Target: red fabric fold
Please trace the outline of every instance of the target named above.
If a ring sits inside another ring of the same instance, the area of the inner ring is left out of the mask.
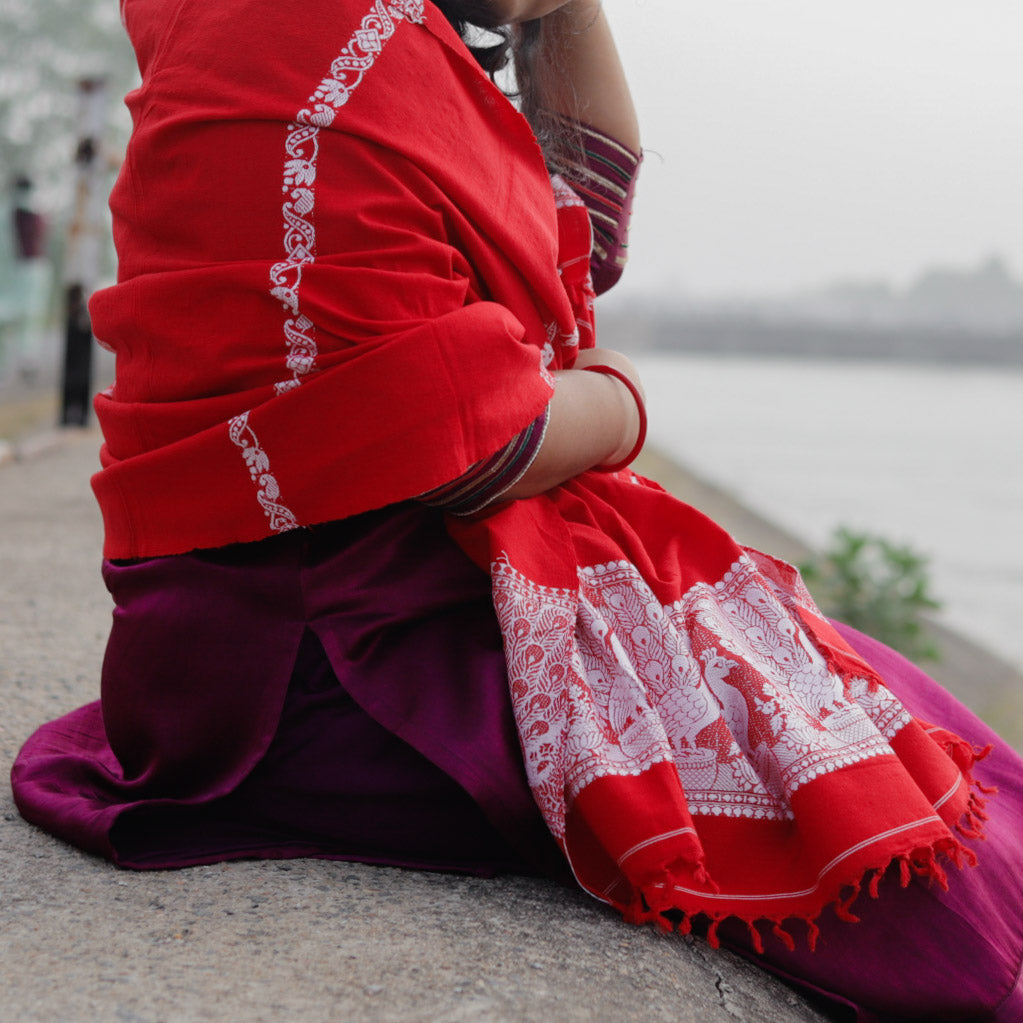
[[[141,87],[127,98],[136,126],[111,202],[119,257],[119,283],[92,298],[95,335],[117,353],[117,383],[95,403],[107,444],[94,486],[106,523],[106,556],[120,558],[168,554],[262,537],[379,507],[443,484],[504,445],[540,413],[550,396],[552,345],[577,344],[578,320],[558,271],[558,215],[541,153],[525,121],[477,66],[439,11],[420,0],[314,0],[297,9],[281,4],[250,18],[240,3],[210,5],[178,0],[127,0],[122,7],[143,74]]]

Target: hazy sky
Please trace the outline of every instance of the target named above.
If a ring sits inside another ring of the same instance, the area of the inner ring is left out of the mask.
[[[836,277],[885,278],[902,285],[928,264],[972,266],[994,251],[1006,256],[1017,277],[1023,277],[1023,5],[1017,0],[710,0],[605,0],[633,86],[647,152],[634,220],[631,269],[622,285],[623,297],[659,287],[704,296],[725,292],[763,293],[826,282]]]

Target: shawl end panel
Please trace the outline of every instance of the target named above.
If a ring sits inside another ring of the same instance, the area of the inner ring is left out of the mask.
[[[882,875],[896,864],[903,880],[920,874],[945,883],[944,860],[960,865],[974,858],[961,839],[978,835],[984,814],[982,793],[973,783],[971,767],[981,752],[917,723],[871,669],[821,616],[792,568],[738,545],[717,526],[629,473],[613,478],[582,478],[539,499],[515,503],[461,527],[477,557],[489,546],[494,600],[504,640],[513,705],[533,795],[582,886],[632,920],[686,928],[698,917],[712,925],[730,916],[780,927],[789,918],[812,923],[828,904],[851,920],[849,905],[862,888],[875,892]]]

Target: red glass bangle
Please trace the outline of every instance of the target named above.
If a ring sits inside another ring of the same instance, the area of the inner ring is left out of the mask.
[[[626,457],[621,461],[611,465],[599,465],[592,467],[593,472],[612,473],[620,471],[630,465],[638,455],[645,443],[647,431],[647,414],[644,400],[636,385],[625,373],[613,367],[602,364],[596,364],[583,367],[586,371],[595,372],[614,377],[623,383],[629,391],[636,403],[639,416],[639,428],[636,443]]]

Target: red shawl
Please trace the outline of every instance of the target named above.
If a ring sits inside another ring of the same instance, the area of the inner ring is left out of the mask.
[[[689,926],[694,915],[780,923],[793,916],[812,923],[828,902],[849,919],[848,906],[866,880],[873,892],[887,867],[897,862],[905,884],[913,872],[946,881],[935,855],[974,860],[953,832],[977,836],[984,803],[970,788],[975,751],[952,734],[913,719],[872,670],[821,616],[794,568],[737,543],[706,517],[630,471],[612,477],[592,472],[543,496],[511,504],[477,521],[456,523],[452,533],[479,562],[490,566],[508,665],[512,697],[531,788],[580,885],[633,920]]]
[[[539,152],[524,122],[475,66],[438,11],[418,0],[316,0],[296,6],[263,4],[256,19],[242,2],[126,0],[125,11],[144,77],[130,101],[137,128],[114,199],[122,280],[92,303],[97,334],[118,350],[118,385],[96,402],[108,443],[95,485],[107,525],[107,555],[127,558],[247,540],[377,507],[439,485],[503,444],[537,415],[551,394],[545,365],[571,365],[580,332],[590,342],[585,212],[563,187],[554,201]],[[911,719],[874,673],[822,619],[792,568],[738,545],[708,519],[628,471],[612,476],[590,473],[547,494],[450,525],[454,537],[492,576],[524,756],[538,804],[583,887],[636,920],[813,920],[828,902],[844,908],[865,878],[874,884],[890,865],[945,880],[936,853],[959,859],[964,850],[953,832],[976,825],[981,805],[969,788],[974,752],[953,736]]]
[[[94,487],[105,519],[107,557],[159,555],[256,539],[300,525],[333,520],[416,495],[449,480],[500,447],[540,414],[552,392],[540,355],[548,342],[576,336],[575,315],[557,274],[557,222],[550,182],[530,128],[474,63],[441,14],[418,0],[310,0],[297,5],[187,0],[124,0],[123,11],[142,71],[142,86],[127,97],[136,127],[112,201],[120,281],[91,300],[95,335],[117,353],[117,385],[95,403],[106,441]]]

